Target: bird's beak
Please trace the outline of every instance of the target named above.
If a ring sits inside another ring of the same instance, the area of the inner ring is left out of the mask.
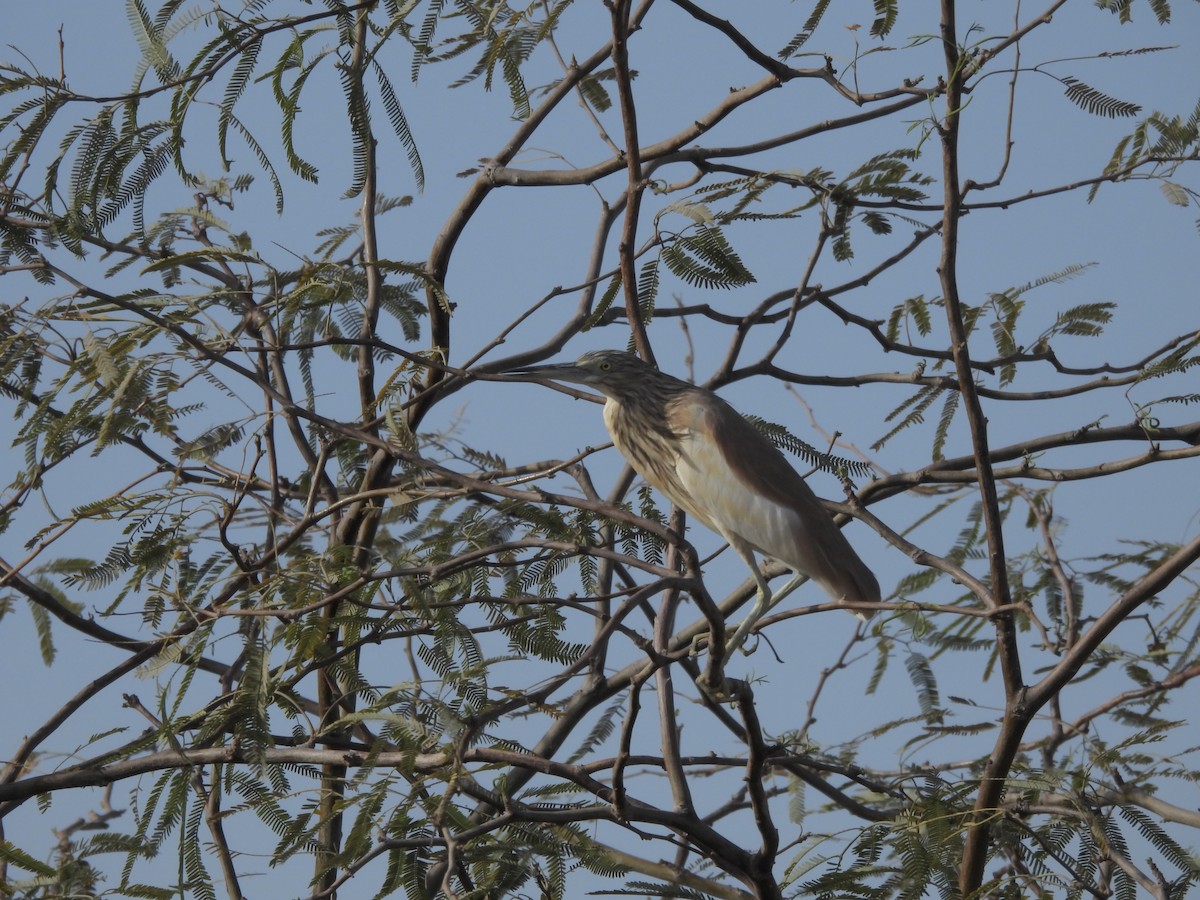
[[[588,379],[586,370],[582,369],[574,363],[559,363],[515,368],[504,371],[503,374],[516,378],[537,382],[560,381],[579,383],[586,383]]]

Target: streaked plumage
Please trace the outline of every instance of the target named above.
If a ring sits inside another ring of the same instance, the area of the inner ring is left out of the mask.
[[[532,367],[509,372],[540,381],[553,380],[587,384],[605,394],[604,421],[615,445],[641,476],[695,518],[725,538],[751,569],[759,589],[755,608],[730,639],[730,649],[738,646],[755,621],[808,576],[836,601],[879,601],[878,581],[851,546],[809,486],[774,445],[719,396],[658,371],[632,354],[616,351],[597,351],[584,354],[576,363]],[[779,560],[798,574],[774,595],[754,560],[754,550]]]

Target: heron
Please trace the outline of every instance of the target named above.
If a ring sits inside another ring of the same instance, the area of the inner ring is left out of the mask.
[[[856,552],[808,484],[771,441],[717,394],[662,372],[632,353],[610,350],[588,351],[575,362],[516,368],[505,374],[537,382],[570,382],[592,387],[605,395],[604,422],[615,446],[640,476],[695,519],[722,537],[747,565],[757,585],[756,603],[728,641],[727,653],[737,649],[758,620],[808,578],[816,582],[834,601],[880,601],[879,581]],[[795,573],[790,581],[773,593],[754,556],[756,552],[780,561]],[[874,612],[852,610],[862,621]]]

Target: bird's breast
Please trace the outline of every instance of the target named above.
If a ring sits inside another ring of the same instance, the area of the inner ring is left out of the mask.
[[[609,397],[604,408],[604,419],[606,427],[616,447],[639,475],[673,502],[706,524],[711,524],[679,479],[678,469],[680,437],[672,432],[664,416],[648,410],[632,409]]]

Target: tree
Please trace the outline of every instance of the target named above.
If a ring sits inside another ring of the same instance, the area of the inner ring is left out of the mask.
[[[1,391],[13,420],[12,480],[0,499],[0,606],[13,659],[33,627],[46,670],[18,676],[61,702],[13,703],[0,788],[0,885],[13,896],[253,896],[563,897],[594,889],[663,897],[1181,897],[1197,878],[1195,740],[1185,696],[1200,671],[1196,526],[1200,342],[1183,259],[1152,255],[1176,239],[1200,147],[1200,107],[1174,69],[1196,55],[1195,5],[1103,0],[1094,7],[876,3],[864,28],[826,1],[726,9],[685,0],[518,3],[381,0],[149,6],[132,0],[127,18],[141,54],[130,90],[78,92],[65,75],[77,51],[65,42],[58,76],[41,74],[32,46],[3,66]],[[887,598],[868,627],[806,590],[760,623],[753,657],[722,660],[704,637],[754,595],[745,576],[599,446],[597,410],[504,378],[505,369],[598,345],[625,346],[730,396],[813,476],[880,577]],[[483,160],[455,180],[463,144]],[[29,800],[60,822],[54,844]],[[1129,489],[1142,504],[1104,504]]]

